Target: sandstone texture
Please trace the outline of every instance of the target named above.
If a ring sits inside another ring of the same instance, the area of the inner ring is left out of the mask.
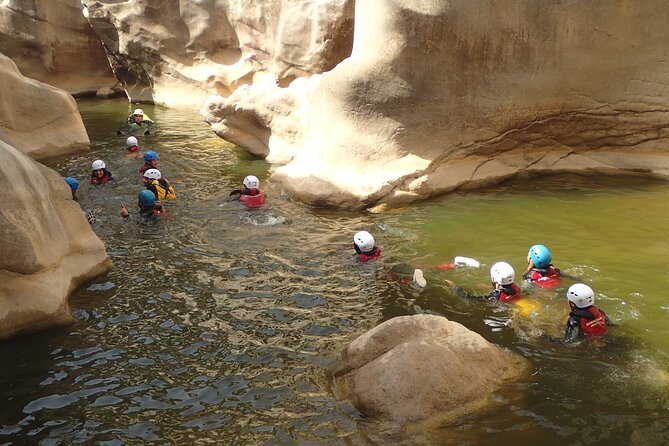
[[[272,94],[266,83],[210,98],[200,112],[218,134],[269,160],[287,162],[271,177],[293,196],[308,203],[354,209],[385,203],[396,205],[459,189],[480,187],[518,175],[548,172],[581,172],[594,175],[627,173],[665,178],[669,176],[669,71],[667,67],[669,46],[661,44],[669,35],[666,24],[669,13],[662,2],[637,0],[573,2],[520,0],[511,3],[476,0],[440,1],[380,0],[356,2],[352,54],[336,67],[288,89],[276,85]]]
[[[101,86],[112,87],[118,82],[112,72],[101,42],[82,13],[82,6],[80,0],[5,0],[0,3],[0,52],[13,59],[24,75],[65,90],[74,95],[93,95]]]
[[[19,71],[12,60],[0,53],[0,126],[0,140],[9,144],[36,158],[59,155],[77,150],[88,150],[89,139],[74,99],[71,95],[64,91],[38,81],[24,77]]]
[[[132,101],[147,101],[167,105],[199,109],[206,98],[214,93],[226,97],[239,86],[251,84],[256,73],[271,73],[279,85],[286,85],[294,79],[329,70],[350,54],[352,36],[353,0],[314,0],[279,2],[272,0],[260,0],[236,2],[228,0],[138,0],[129,2],[84,0],[89,20],[107,50],[114,71]]]
[[[440,316],[430,315],[399,316],[385,322],[354,340],[342,354],[342,361],[335,375],[336,392],[339,397],[347,399],[365,416],[402,424],[411,421],[421,421],[429,418],[452,419],[481,408],[487,403],[489,398],[506,380],[522,376],[527,371],[527,364],[519,358],[490,343],[476,333],[457,323]]]
[[[34,161],[17,149],[0,140],[0,189],[2,193],[2,205],[0,209],[0,297],[0,339],[67,323],[72,320],[67,301],[70,294],[76,287],[109,269],[111,265],[103,244],[90,227],[84,214],[78,204],[72,200],[69,187],[57,173]]]

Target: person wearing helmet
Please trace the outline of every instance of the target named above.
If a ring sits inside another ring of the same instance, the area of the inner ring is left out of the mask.
[[[139,152],[138,142],[137,138],[133,136],[129,136],[126,141],[126,149],[128,152],[135,153]]]
[[[107,184],[108,182],[113,180],[112,174],[107,170],[105,162],[102,160],[95,160],[92,164],[92,171],[90,183],[93,185]]]
[[[77,189],[78,191],[79,184],[77,179],[73,177],[69,177],[65,178],[65,180],[66,184],[67,183],[70,188],[72,196],[73,201],[78,201],[78,199],[76,195]]]
[[[146,151],[143,156],[145,163],[139,170],[142,175],[149,169],[157,169],[158,165],[159,156],[157,152],[153,151]]]
[[[381,255],[381,249],[375,246],[375,239],[368,231],[358,231],[353,238],[353,245],[356,253],[354,254],[359,262],[365,262],[377,260]]]
[[[492,267],[490,271],[490,277],[493,288],[491,292],[485,295],[472,295],[468,293],[461,288],[454,285],[453,281],[447,280],[447,283],[453,287],[456,294],[463,297],[487,300],[509,301],[517,299],[521,297],[521,290],[514,282],[515,276],[515,272],[512,266],[506,262],[497,262]]]
[[[143,190],[138,195],[138,200],[139,216],[144,219],[150,219],[164,213],[161,203],[156,198],[155,194],[149,190]],[[122,205],[120,215],[124,218],[130,217],[130,213],[126,207]]]
[[[174,189],[164,177],[163,179],[161,172],[157,169],[153,168],[145,171],[143,177],[143,182],[146,188],[152,192],[156,196],[158,200],[176,200],[176,195]]]
[[[230,195],[240,194],[239,195],[238,201],[243,204],[248,208],[252,209],[261,207],[265,202],[266,195],[259,190],[259,179],[253,175],[248,175],[243,180],[241,189],[237,189],[231,192]]]
[[[529,282],[535,283],[544,288],[551,288],[560,284],[561,271],[552,265],[552,257],[551,253],[545,245],[537,244],[530,247],[527,257],[528,267],[526,271],[523,275],[523,279]]]
[[[572,342],[583,336],[602,336],[608,333],[607,325],[611,327],[612,323],[605,312],[594,306],[594,292],[591,287],[582,283],[576,283],[569,288],[566,294],[571,311],[570,311],[565,334],[565,342],[568,343]]]

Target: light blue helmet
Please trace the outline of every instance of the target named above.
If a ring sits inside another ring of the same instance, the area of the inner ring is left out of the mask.
[[[151,207],[155,205],[156,201],[156,197],[154,193],[152,191],[148,190],[142,190],[138,195],[139,202],[144,206],[147,207]]]
[[[66,179],[65,177],[65,182],[70,186],[71,190],[75,191],[78,190],[79,184],[77,179],[72,177],[67,177]]]
[[[146,151],[144,155],[144,160],[147,161],[158,160],[159,158],[158,154],[154,151]]]
[[[536,268],[547,268],[551,265],[552,257],[551,252],[543,245],[538,244],[530,247],[528,254],[528,263],[531,258],[533,263]]]

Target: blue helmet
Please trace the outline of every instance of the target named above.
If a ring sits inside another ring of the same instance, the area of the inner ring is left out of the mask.
[[[138,195],[139,202],[144,206],[147,207],[151,207],[155,205],[156,201],[156,197],[154,193],[152,191],[148,190],[142,190]]]
[[[147,161],[158,160],[159,158],[158,154],[154,151],[146,151],[144,155],[144,160]]]
[[[75,178],[71,177],[67,177],[66,179],[65,177],[65,182],[70,186],[71,190],[75,191],[78,189],[79,185],[78,180]]]
[[[536,268],[546,268],[550,266],[552,259],[551,253],[548,248],[541,244],[531,246],[528,253],[528,263],[531,258],[533,263]]]

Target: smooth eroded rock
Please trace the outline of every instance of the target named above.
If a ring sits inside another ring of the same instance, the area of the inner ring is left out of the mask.
[[[13,59],[24,75],[64,90],[74,95],[94,95],[97,90],[103,86],[112,87],[117,83],[101,42],[82,13],[82,6],[80,0],[5,0],[0,3],[0,52]]]
[[[0,139],[35,158],[58,155],[78,150],[87,150],[90,142],[74,98],[64,91],[38,81],[23,76],[11,59],[0,53]]]
[[[437,417],[441,419],[452,419],[484,407],[493,393],[507,380],[516,379],[526,373],[527,365],[523,360],[492,344],[476,333],[457,323],[440,316],[430,315],[416,315],[392,318],[354,340],[343,352],[341,362],[335,375],[336,392],[339,397],[347,399],[364,415],[371,418],[403,423]]]
[[[0,323],[0,339],[67,323],[72,320],[67,302],[69,295],[76,287],[109,269],[111,262],[100,239],[95,235],[78,203],[72,200],[69,188],[62,178],[54,171],[34,161],[17,149],[0,141],[0,189],[2,196],[0,210]]]
[[[353,0],[310,0],[295,2],[278,2],[274,0],[256,0],[249,2],[182,0],[176,3],[171,0],[136,0],[131,2],[84,0],[90,23],[100,37],[108,53],[115,73],[124,86],[131,101],[149,101],[171,106],[200,108],[205,99],[213,93],[227,98],[238,86],[251,84],[256,73],[270,73],[284,86],[296,78],[329,70],[350,54],[352,39]]]

